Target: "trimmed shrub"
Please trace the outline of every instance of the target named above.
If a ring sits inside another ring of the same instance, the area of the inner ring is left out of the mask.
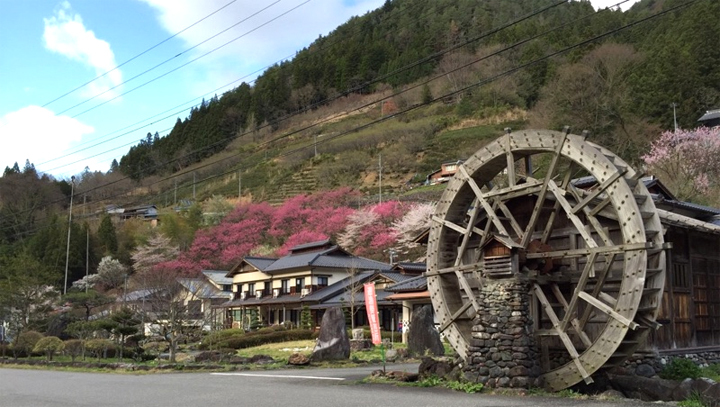
[[[309,330],[295,329],[297,330],[261,331],[251,332],[241,335],[233,336],[224,340],[218,344],[218,348],[223,348],[242,349],[270,343],[276,343],[289,341],[308,340],[313,338],[313,332]]]
[[[77,357],[83,355],[84,351],[84,344],[82,340],[76,339],[71,339],[64,341],[64,353],[70,356],[73,363]]]
[[[20,334],[13,345],[13,349],[17,358],[17,352],[23,353],[29,357],[38,341],[43,338],[42,334],[36,331],[27,331]]]
[[[683,380],[687,378],[694,379],[701,377],[701,368],[690,359],[680,358],[672,358],[659,374],[660,377],[664,379],[675,380]]]
[[[115,346],[113,342],[107,339],[92,339],[87,341],[85,345],[87,351],[94,355],[97,359],[104,358],[113,357],[115,353]]]
[[[65,345],[62,340],[55,336],[47,336],[40,339],[33,348],[33,352],[38,353],[44,353],[46,356],[48,361],[51,361],[53,356],[56,352],[60,352],[64,349]]]

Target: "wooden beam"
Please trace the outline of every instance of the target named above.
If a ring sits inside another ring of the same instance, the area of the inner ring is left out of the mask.
[[[508,186],[512,187],[516,185],[515,161],[512,151],[511,139],[510,136],[506,136],[506,154],[507,168]]]
[[[572,212],[572,208],[569,203],[565,198],[564,193],[565,191],[560,189],[554,181],[550,180],[548,183],[549,189],[554,193],[555,197],[565,211],[568,218],[575,226],[588,247],[597,247],[597,243],[587,231],[583,222],[579,218],[579,217]]]
[[[601,301],[593,297],[589,294],[585,292],[582,292],[577,296],[582,299],[588,303],[602,312],[615,319],[619,322],[633,330],[635,330],[638,326],[638,324],[632,321],[613,310],[613,309]]]
[[[544,182],[527,226],[521,244],[523,247],[527,247],[531,239],[533,230],[538,219],[539,219],[540,211],[544,202],[549,182],[552,180],[553,174],[561,156],[562,150],[569,132],[564,132],[560,142],[559,142],[547,171]]]
[[[594,268],[594,263],[598,253],[591,253],[588,257],[585,266],[578,282],[574,290],[573,295],[567,307],[566,313],[561,323],[560,329],[566,332],[568,323],[570,322],[571,316],[577,306],[579,293],[584,291],[591,272]]]
[[[558,335],[571,357],[576,367],[586,383],[589,384],[594,382],[579,360],[579,355],[566,332],[559,329],[560,322],[540,286],[534,283],[534,290],[538,299],[542,305],[551,321]]]
[[[640,243],[628,244],[612,246],[604,246],[589,248],[575,249],[561,250],[548,252],[530,253],[525,254],[527,259],[550,258],[556,258],[563,257],[565,258],[586,256],[592,253],[604,254],[609,253],[613,253],[617,254],[635,250],[644,250],[653,248],[655,245],[651,242],[644,242]]]
[[[575,331],[583,343],[586,347],[590,347],[592,343],[591,341],[585,332],[579,328],[579,323],[577,318],[569,318],[570,314],[570,307],[559,288],[557,284],[552,284],[551,288],[556,298],[560,303],[563,307],[565,311],[565,315],[564,320],[568,318]],[[563,331],[566,329],[562,329]]]
[[[624,169],[614,173],[604,182],[596,189],[575,206],[572,210],[572,213],[576,213],[583,209],[587,205],[592,201],[597,198],[608,188],[616,181],[626,173],[628,169]]]
[[[507,236],[510,236],[497,215],[491,206],[485,198],[484,195],[474,179],[471,178],[464,166],[460,166],[460,170],[458,174],[462,176],[474,191],[478,201],[479,201],[486,213],[486,214],[495,226],[500,234]]]
[[[440,326],[438,330],[441,333],[447,329],[452,323],[464,313],[473,305],[469,301],[465,303],[451,316],[449,320]]]

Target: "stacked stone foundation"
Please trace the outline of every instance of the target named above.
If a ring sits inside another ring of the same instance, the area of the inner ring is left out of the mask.
[[[478,296],[478,302],[481,307],[473,322],[472,337],[468,351],[468,356],[463,371],[464,380],[481,383],[492,388],[502,387],[509,388],[526,388],[541,385],[537,381],[540,374],[539,355],[537,346],[533,333],[533,323],[530,310],[530,283],[515,278],[487,281]]]

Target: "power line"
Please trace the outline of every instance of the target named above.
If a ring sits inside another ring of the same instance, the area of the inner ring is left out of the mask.
[[[156,48],[166,42],[172,39],[196,25],[222,10],[236,2],[238,0],[233,0],[216,10],[190,25],[179,31],[167,38],[147,49],[120,64],[71,90],[52,100],[41,106],[45,107],[67,96],[89,84],[103,77]]]
[[[467,44],[488,36],[497,32],[501,29],[504,29],[509,27],[547,10],[558,5],[566,3],[564,1],[560,1],[548,7],[539,10],[522,17],[502,26],[485,33],[475,38],[469,40],[460,45],[451,47],[444,52],[446,53],[458,48],[458,46]],[[215,146],[217,143],[191,152],[181,157],[176,158],[154,166],[156,168],[160,167],[181,159],[186,158]],[[86,193],[91,192],[94,190],[106,187],[128,179],[128,176],[123,178],[83,192]],[[309,127],[295,131],[270,141],[261,145],[263,146],[304,130],[314,126]],[[286,120],[291,117],[301,113],[310,109],[309,107],[299,112],[296,112],[280,120]],[[389,74],[375,80],[377,81],[386,78],[390,75],[396,74],[401,70],[397,70]],[[237,138],[250,133],[244,133],[232,138]],[[328,100],[332,101],[342,96],[335,97]],[[369,85],[367,84],[362,84],[359,88]],[[273,125],[269,124],[259,129]],[[324,121],[314,124],[318,125]],[[436,53],[435,58],[440,54]],[[418,64],[411,64],[412,67]],[[182,173],[175,176],[182,176]],[[370,104],[378,103],[376,101]],[[205,166],[199,167],[204,168]],[[349,93],[350,91],[345,92]]]
[[[178,107],[218,92],[220,90],[267,69],[283,61],[287,60],[293,56],[293,53],[280,59],[275,62],[231,82],[181,104],[145,119],[139,121],[133,124],[107,134],[93,140],[95,141],[99,140],[155,117],[165,113]],[[162,118],[153,122],[126,132],[100,143],[97,143],[92,146],[73,151],[63,155],[38,164],[41,165],[58,160],[110,141],[114,140],[155,123],[170,118],[173,114]],[[344,92],[340,95],[333,98],[329,98],[318,102],[290,115],[291,116],[305,112],[322,104],[328,103],[356,90],[357,90],[390,76],[386,75],[374,81],[367,82]],[[45,172],[52,171],[76,163],[74,162],[43,171]],[[328,44],[323,44],[322,49],[335,45],[342,41],[335,41]],[[78,146],[84,145],[94,141],[92,140],[79,144]],[[174,113],[176,114],[183,113],[187,108]],[[114,149],[119,149],[129,145],[126,144]],[[143,137],[134,141],[135,142],[143,140]],[[393,74],[400,72],[397,69]],[[562,0],[559,4],[565,3]],[[251,83],[255,82],[255,80],[248,82]],[[401,14],[398,10],[397,14]],[[285,120],[281,118],[279,121]],[[106,153],[113,150],[103,152]]]
[[[276,1],[225,29],[187,49],[134,76],[110,88],[68,108],[57,113],[58,115],[62,114],[93,100],[126,84],[156,69],[192,50],[211,40],[235,27],[268,9],[281,1],[282,0],[276,0]],[[235,39],[238,39],[255,30],[252,30]],[[121,94],[115,98],[122,96]],[[78,116],[73,116],[74,118]]]
[[[260,25],[229,41],[201,55],[146,82],[120,94],[72,116],[70,118],[76,118],[82,115],[98,108],[117,99],[143,87],[185,67],[214,52],[232,43],[257,30],[271,23],[310,2],[312,0],[305,0],[305,1]],[[73,108],[71,108],[58,113],[59,115]]]
[[[689,0],[688,2],[640,19],[604,33],[561,49],[526,63],[522,64],[491,77],[435,98],[429,102],[415,105],[391,115],[354,128],[333,136],[329,136],[318,144],[324,144],[341,137],[356,132],[427,105],[457,94],[463,93],[470,89],[487,84],[516,72],[577,48],[583,46],[637,25],[687,6],[698,0]],[[225,172],[201,179],[200,183],[234,173],[239,169],[235,168],[230,171]],[[150,186],[189,174],[186,172],[174,174],[146,186]],[[281,157],[288,156],[307,149],[309,145],[284,152],[275,157]],[[290,136],[287,134],[258,145],[258,149],[265,146]],[[567,23],[546,31],[530,38],[536,38],[554,31],[567,25]],[[235,155],[193,169],[193,171],[213,165],[221,161],[239,156]],[[111,185],[120,181],[116,181],[89,190],[85,193]],[[439,77],[436,77],[412,87],[410,89],[426,84]],[[584,16],[586,18],[605,10],[603,10]],[[506,50],[515,47],[518,43],[504,49]],[[519,42],[525,44],[530,39]],[[479,61],[478,60],[464,66],[468,66]]]

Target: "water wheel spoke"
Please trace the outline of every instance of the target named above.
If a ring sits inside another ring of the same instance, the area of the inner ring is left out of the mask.
[[[510,236],[493,208],[489,203],[474,179],[472,179],[466,171],[464,166],[460,166],[460,172],[474,192],[478,201],[484,210],[486,215],[491,221],[500,234],[507,236]]]
[[[588,373],[582,365],[579,359],[579,355],[575,347],[566,332],[560,329],[560,321],[540,286],[534,283],[534,291],[543,308],[550,319],[555,331],[568,352],[575,365],[585,382],[589,384],[593,382]]]
[[[602,291],[603,286],[606,280],[608,275],[610,274],[610,270],[617,256],[618,255],[614,253],[606,256],[606,262],[605,266],[600,274],[597,278],[595,282],[595,286],[592,292],[592,297],[598,297]],[[588,321],[594,308],[590,307],[586,307],[584,310],[579,322],[580,329],[584,329],[584,328]]]
[[[574,313],[578,303],[578,297],[579,293],[584,291],[588,281],[592,273],[594,276],[594,268],[597,252],[589,254],[584,268],[580,277],[580,279],[576,285],[574,292],[568,305],[567,304],[566,314],[561,322],[560,329],[564,331],[567,329],[567,326],[570,321],[571,317]]]
[[[467,231],[468,229],[462,226],[456,224],[447,220],[445,220],[436,216],[431,217],[432,221],[433,221],[442,225],[459,233],[464,235]]]
[[[514,198],[538,193],[542,188],[542,182],[534,178],[528,177],[523,183],[515,185],[511,187],[501,188],[496,188],[484,193],[485,198],[488,199],[498,197],[504,200],[508,200]]]
[[[614,310],[609,306],[604,303],[600,300],[596,298],[585,292],[581,292],[578,296],[589,304],[626,326],[633,330],[637,328],[638,324],[625,317]]]
[[[508,220],[511,226],[515,232],[518,237],[521,237],[524,232],[516,220],[507,206],[501,201],[497,201],[497,206]]]
[[[462,304],[462,306],[451,316],[449,320],[442,324],[438,329],[441,334],[443,332],[451,325],[461,316],[473,305],[469,300],[468,302]]]
[[[548,240],[553,229],[555,220],[559,213],[560,207],[560,203],[557,201],[555,201],[553,209],[549,216],[548,220],[541,236],[541,243],[546,244]],[[576,164],[572,162],[569,167],[562,182],[561,186],[564,190],[570,183],[571,179],[571,175]]]
[[[622,170],[618,171],[613,174],[591,193],[587,196],[574,207],[572,209],[572,213],[576,214],[584,208],[591,202],[596,199],[602,194],[615,182],[627,172],[627,168]]]
[[[461,271],[457,270],[455,274],[460,285],[463,290],[466,294],[476,313],[481,308],[469,283]]]
[[[550,190],[566,213],[567,217],[574,225],[584,240],[588,247],[597,247],[598,245],[586,229],[584,223],[576,214],[572,212],[572,207],[565,197],[565,190],[562,190],[554,181],[550,180],[548,184]]]
[[[515,160],[512,149],[512,141],[511,137],[506,137],[506,152],[507,168],[508,186],[512,187],[512,186],[516,185]]]
[[[580,327],[579,322],[577,318],[570,318],[570,306],[566,300],[557,284],[551,284],[551,289],[557,300],[562,305],[565,312],[565,316],[563,320],[568,319],[570,323],[580,339],[586,347],[591,347],[592,342],[588,336]],[[560,330],[565,331],[566,327]]]
[[[473,208],[468,223],[469,227],[463,232],[462,231],[463,236],[462,241],[457,254],[455,262],[455,266],[460,265],[464,255],[473,232],[473,226],[476,222],[480,212],[480,208],[478,206],[479,200],[476,198],[473,203],[472,208]]]
[[[545,180],[541,188],[538,198],[532,211],[530,219],[523,235],[523,239],[521,245],[527,248],[532,236],[532,233],[539,218],[542,206],[544,203],[545,197],[549,183],[552,179],[552,178],[561,156],[562,149],[566,142],[569,131],[565,131],[555,151],[546,173]]]

